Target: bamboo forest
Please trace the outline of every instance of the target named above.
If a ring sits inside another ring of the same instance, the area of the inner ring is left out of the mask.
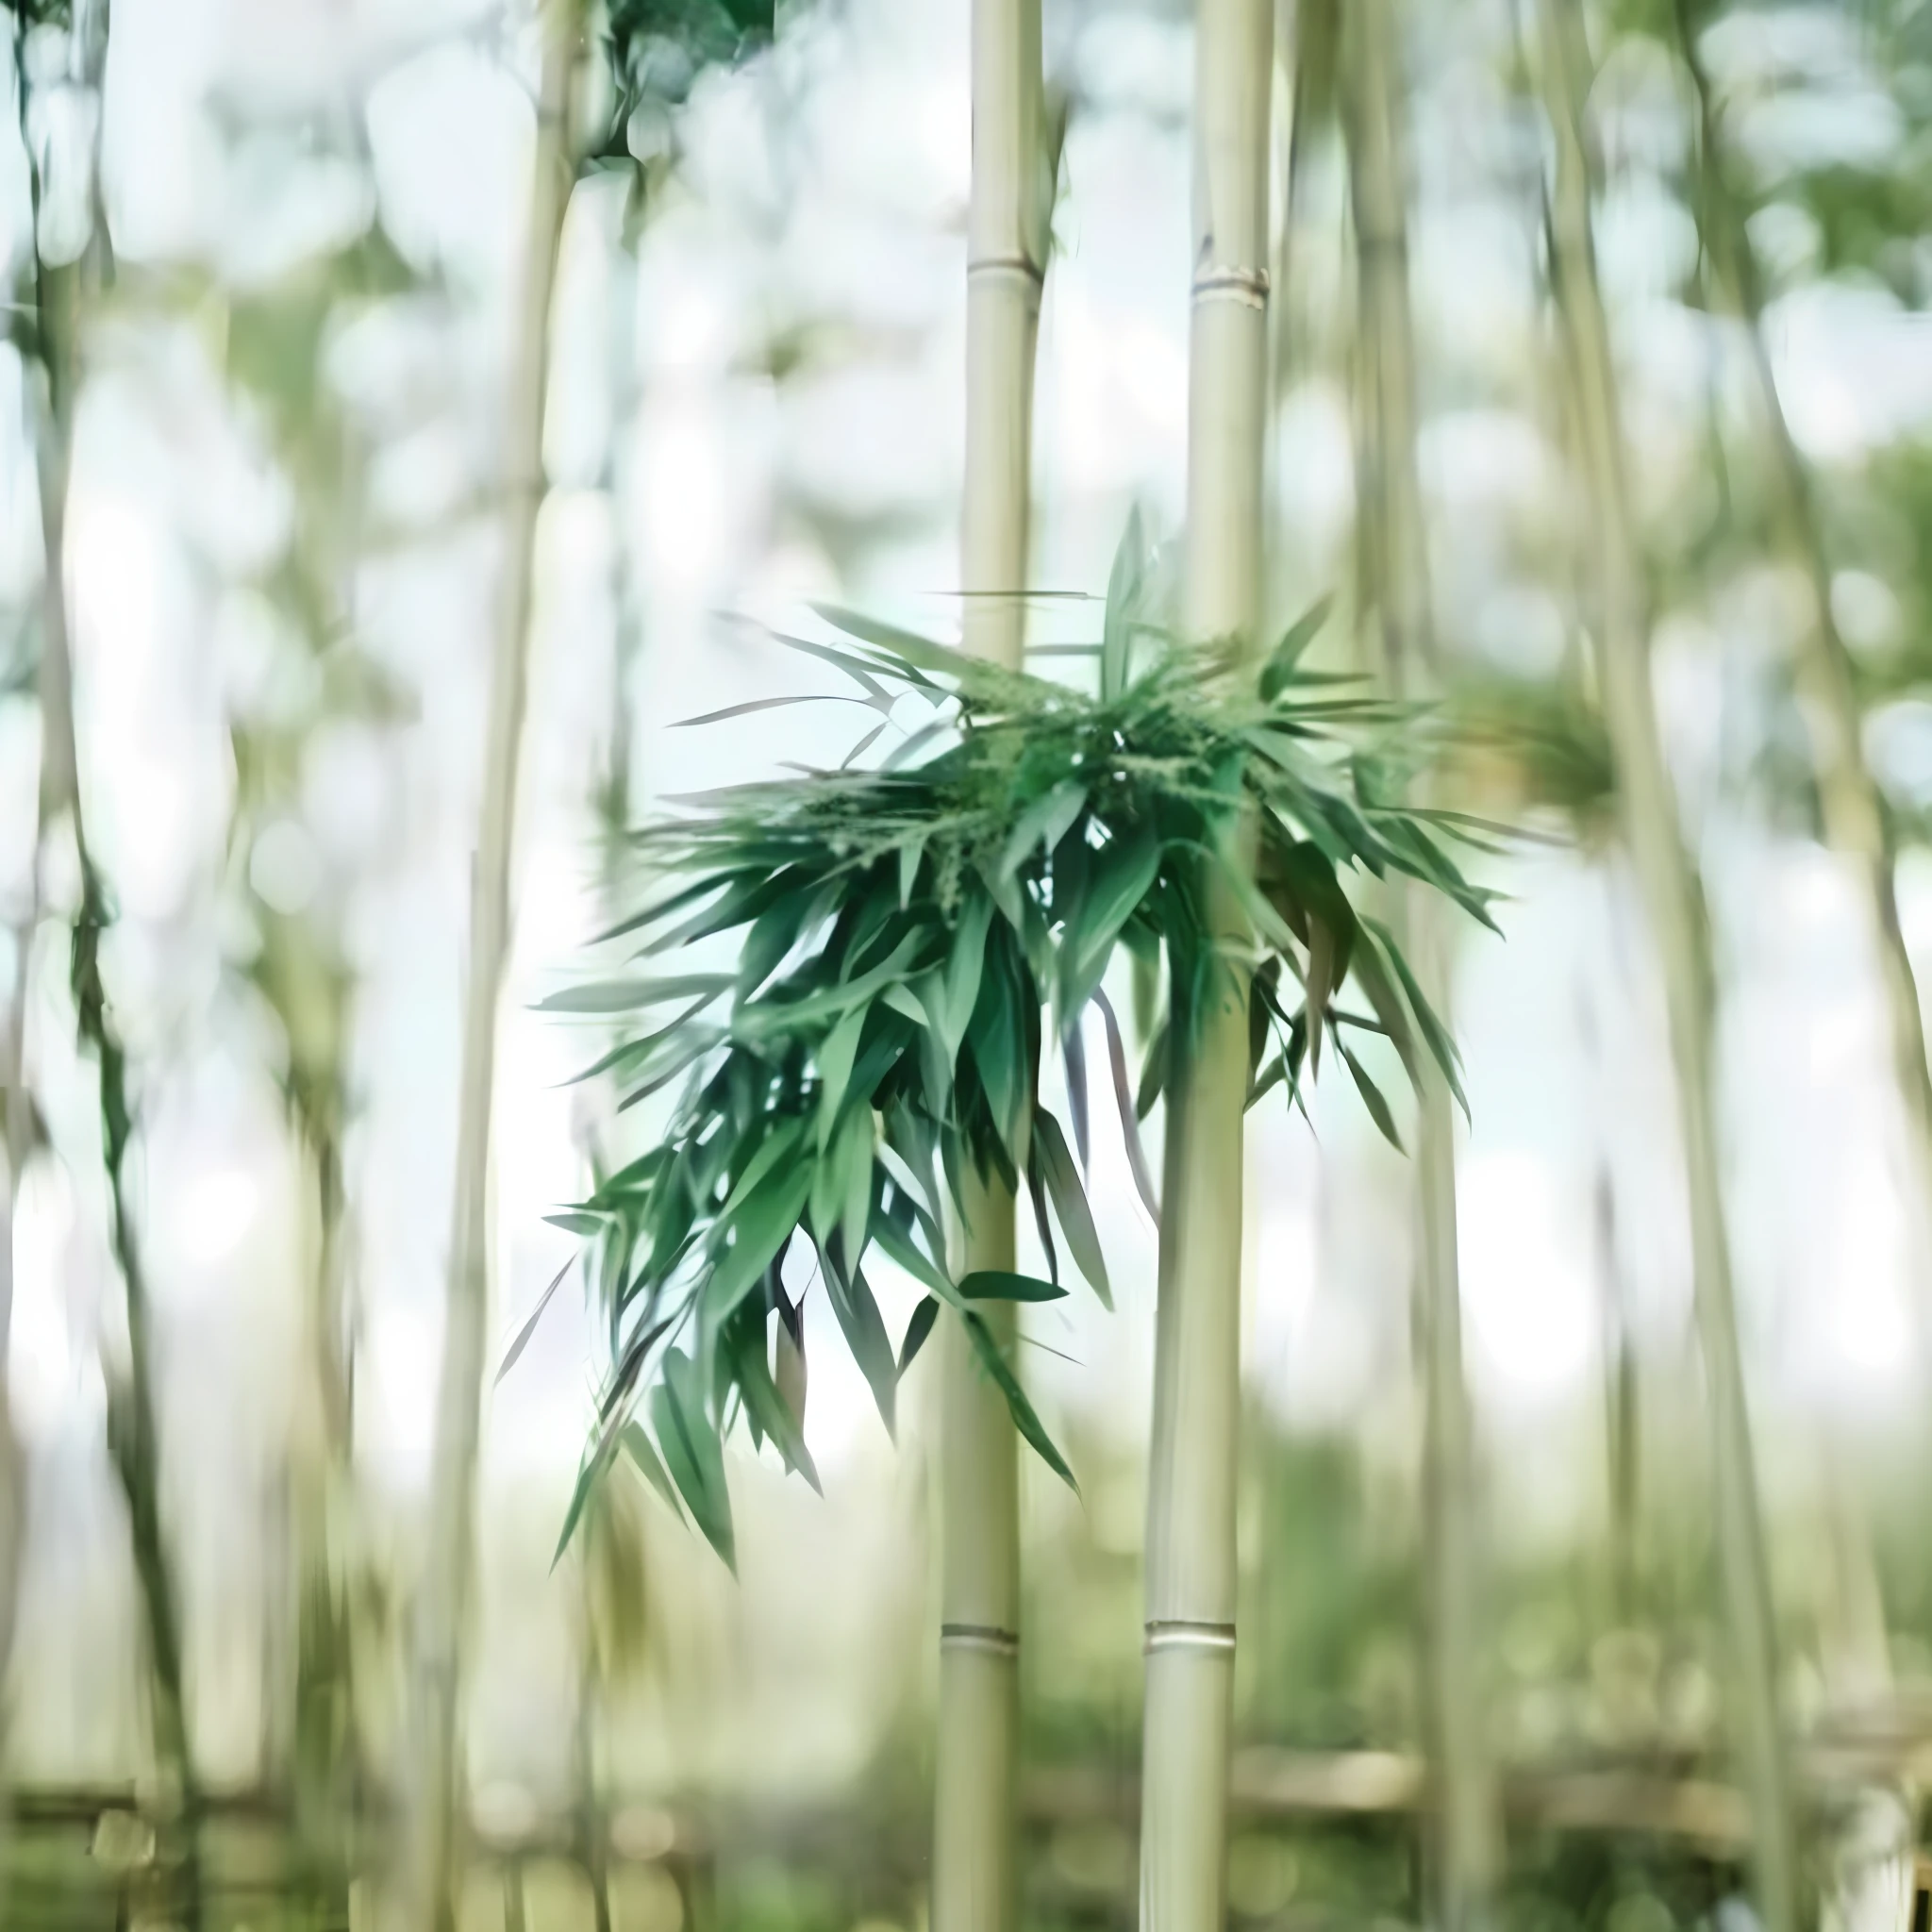
[[[13,112],[0,164],[0,1925],[42,1932],[1932,1932],[1932,0],[4,0]]]

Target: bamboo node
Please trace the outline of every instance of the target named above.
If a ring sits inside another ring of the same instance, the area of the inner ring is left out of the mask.
[[[967,268],[968,280],[983,275],[1015,275],[1037,288],[1043,286],[1044,271],[1041,264],[1023,255],[998,255],[981,257],[970,259]]]
[[[1143,1652],[1150,1655],[1160,1650],[1186,1649],[1232,1653],[1237,1645],[1235,1624],[1187,1620],[1153,1620],[1145,1624]]]
[[[1270,277],[1267,270],[1223,266],[1207,270],[1196,275],[1192,283],[1191,297],[1197,303],[1208,301],[1231,301],[1257,309],[1266,309],[1270,289]]]
[[[941,1648],[971,1649],[1005,1657],[1016,1657],[1020,1642],[1016,1633],[997,1626],[958,1623],[943,1623],[941,1627]]]

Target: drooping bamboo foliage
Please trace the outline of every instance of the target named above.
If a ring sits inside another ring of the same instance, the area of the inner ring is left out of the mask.
[[[1423,1462],[1424,1724],[1432,1769],[1427,1878],[1432,1921],[1447,1932],[1468,1932],[1490,1922],[1500,1851],[1499,1805],[1486,1742],[1477,1519],[1471,1419],[1463,1369],[1452,1092],[1441,1068],[1418,1066],[1417,1086],[1414,1328],[1421,1362],[1424,1417]],[[1393,0],[1363,0],[1350,9],[1344,35],[1348,104],[1346,116],[1358,278],[1357,447],[1357,547],[1359,608],[1378,649],[1380,674],[1394,694],[1424,687],[1432,675],[1434,651],[1430,584],[1416,455],[1416,383],[1408,282],[1399,15]],[[1448,961],[1434,909],[1422,895],[1402,892],[1392,909],[1397,931],[1432,1001],[1442,999]]]
[[[1040,0],[974,0],[972,11],[973,168],[968,229],[966,440],[960,545],[964,650],[1015,673],[1024,658],[1030,521],[1031,406],[1051,183],[1041,180],[1046,163]],[[1018,1439],[999,1386],[984,1373],[963,1322],[945,1319],[941,1336],[941,1648],[931,1916],[937,1932],[1008,1932],[1017,1909],[1019,1552]],[[1015,1196],[995,1178],[974,1177],[957,1233],[962,1274],[1015,1270]],[[993,1344],[1009,1358],[1017,1347],[1016,1306],[991,1304],[984,1315]]]
[[[455,1189],[448,1265],[443,1353],[436,1412],[428,1542],[417,1612],[415,1774],[410,1798],[416,1808],[407,1878],[416,1924],[441,1932],[454,1925],[454,1862],[463,1787],[460,1715],[462,1618],[473,1569],[475,1492],[489,1302],[488,1181],[498,1004],[510,939],[511,864],[516,818],[517,776],[525,698],[536,527],[544,490],[543,442],[551,303],[562,229],[574,178],[569,114],[581,38],[581,0],[550,0],[543,11],[533,175],[505,417],[503,561],[491,653],[480,827],[474,858]]]
[[[73,636],[66,584],[66,517],[78,385],[82,301],[108,259],[108,241],[99,190],[98,128],[80,164],[87,170],[91,234],[78,258],[55,263],[45,256],[41,225],[43,192],[42,153],[31,129],[27,35],[41,16],[15,12],[15,87],[28,167],[33,235],[30,291],[33,428],[43,548],[39,696],[42,719],[34,894],[36,915],[42,902],[42,869],[48,841],[65,821],[78,862],[81,898],[71,922],[70,983],[80,1043],[95,1063],[111,1249],[122,1279],[128,1341],[126,1366],[107,1363],[108,1447],[125,1505],[149,1668],[155,1756],[175,1808],[164,1854],[176,1908],[192,1927],[200,1925],[199,1799],[185,1703],[178,1586],[161,1519],[152,1304],[125,1174],[133,1124],[125,1051],[113,1019],[100,970],[100,942],[112,916],[108,890],[90,846],[80,788],[74,705]],[[108,7],[47,9],[44,21],[69,33],[75,78],[98,103],[109,26]]]
[[[1865,758],[1853,664],[1831,601],[1833,570],[1809,472],[1790,430],[1779,392],[1766,333],[1764,276],[1747,221],[1749,209],[1700,42],[1707,9],[1696,0],[1674,0],[1679,45],[1696,102],[1695,210],[1708,273],[1743,325],[1752,374],[1764,417],[1773,507],[1782,540],[1806,576],[1810,607],[1800,634],[1796,679],[1807,699],[1806,720],[1824,839],[1850,867],[1868,908],[1911,1164],[1922,1188],[1920,1231],[1932,1227],[1932,1080],[1916,977],[1899,919],[1893,838],[1883,797]]]
[[[1226,1791],[1232,1710],[1237,1574],[1236,1512],[1243,1197],[1243,1112],[1250,1074],[1250,990],[1241,957],[1251,941],[1250,915],[1223,868],[1199,879],[1208,974],[1198,990],[1191,1041],[1174,1034],[1167,1104],[1145,1568],[1145,1680],[1141,1857],[1141,1922],[1144,1932],[1213,1932],[1224,1923]],[[1182,623],[1185,635],[1254,652],[1262,613],[1261,504],[1268,375],[1268,212],[1274,21],[1273,0],[1201,0],[1196,8],[1187,520]],[[1234,870],[1251,862],[1248,845],[1233,856]]]
[[[814,1482],[809,1452],[772,1377],[767,1341],[794,1240],[816,1263],[853,1356],[891,1427],[897,1380],[946,1307],[958,1317],[1019,1429],[1057,1472],[1072,1479],[984,1316],[988,1305],[1061,1295],[1053,1224],[1097,1293],[1108,1297],[1106,1259],[1064,1128],[1040,1100],[1040,1049],[1092,1000],[1109,1027],[1115,1097],[1137,1174],[1137,1118],[1191,1057],[1226,987],[1227,959],[1204,920],[1204,894],[1225,888],[1257,941],[1238,1105],[1281,1085],[1292,1104],[1325,1031],[1378,1122],[1393,1132],[1387,1104],[1342,1036],[1362,1027],[1453,1067],[1454,1051],[1384,926],[1357,915],[1339,881],[1356,869],[1424,877],[1479,918],[1487,896],[1461,877],[1442,841],[1478,836],[1459,819],[1385,803],[1380,758],[1359,733],[1386,733],[1407,715],[1299,667],[1311,626],[1298,625],[1258,667],[1240,644],[1179,647],[1133,616],[1132,594],[1109,601],[1097,696],[995,665],[850,613],[826,611],[847,640],[790,641],[844,672],[885,717],[915,694],[934,714],[880,766],[728,789],[639,835],[667,890],[606,938],[643,935],[641,957],[741,933],[738,970],[615,978],[572,987],[543,1004],[585,1016],[683,1008],[604,1056],[586,1074],[614,1074],[629,1105],[683,1081],[662,1140],[558,1219],[583,1233],[606,1308],[612,1367],[563,1533],[565,1541],[620,1444],[675,1507],[679,1500],[727,1563],[736,1550],[721,1440],[738,1416]],[[979,1187],[1024,1178],[1047,1256],[1048,1280],[1000,1270],[949,1271],[941,1218],[972,1219]],[[1117,947],[1169,962],[1170,1014],[1135,1098],[1101,981]],[[928,1289],[894,1359],[861,1263],[874,1245]],[[1371,1001],[1373,1019],[1335,1003],[1348,981]],[[1138,564],[1116,566],[1115,586],[1138,593]],[[769,697],[713,718],[814,699]],[[949,747],[917,764],[918,747],[943,737]]]
[[[1574,0],[1540,0],[1542,78],[1557,155],[1550,203],[1551,253],[1574,401],[1574,427],[1586,489],[1599,685],[1616,765],[1623,836],[1645,903],[1665,986],[1691,1223],[1693,1292],[1711,1426],[1718,1554],[1740,1764],[1749,1802],[1758,1904],[1768,1932],[1792,1932],[1801,1919],[1791,1781],[1778,1711],[1774,1628],[1735,1307],[1717,1133],[1713,1029],[1716,993],[1705,913],[1661,744],[1650,675],[1648,575],[1632,512],[1614,361],[1594,263],[1587,120],[1590,64],[1581,18]]]

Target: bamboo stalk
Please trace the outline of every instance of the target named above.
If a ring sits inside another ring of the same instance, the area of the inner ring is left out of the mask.
[[[1430,1919],[1445,1932],[1463,1932],[1491,1922],[1500,1849],[1499,1802],[1486,1741],[1480,1640],[1480,1569],[1471,1417],[1463,1366],[1452,1096],[1440,1067],[1418,1055],[1409,1070],[1417,1089],[1415,1325],[1425,1407],[1422,1480],[1424,1549],[1424,1679],[1425,1737],[1435,1771],[1425,1812]],[[1393,0],[1361,0],[1346,28],[1349,153],[1359,285],[1361,358],[1357,381],[1359,606],[1376,637],[1385,684],[1396,695],[1427,683],[1435,656],[1429,573],[1416,458],[1415,373],[1407,272],[1399,41]],[[1391,922],[1432,1004],[1444,1008],[1447,974],[1443,936],[1427,894],[1413,887],[1396,895]]]
[[[65,579],[65,525],[79,366],[78,324],[83,282],[98,272],[108,246],[99,191],[97,148],[88,158],[92,235],[78,261],[48,263],[40,247],[42,172],[27,125],[30,92],[25,60],[25,34],[17,23],[14,47],[17,103],[29,166],[38,387],[34,437],[43,547],[41,667],[42,751],[31,914],[39,919],[47,839],[63,817],[69,822],[79,865],[82,897],[73,922],[71,979],[80,1041],[95,1058],[111,1249],[122,1276],[129,1351],[125,1374],[108,1364],[108,1443],[125,1504],[151,1680],[155,1753],[174,1802],[167,1857],[180,1887],[176,1903],[192,1927],[200,1925],[199,1804],[185,1704],[177,1587],[160,1520],[151,1307],[140,1243],[128,1201],[125,1165],[132,1127],[125,1050],[108,1008],[99,971],[99,941],[108,919],[107,889],[90,850],[79,784],[73,698],[72,635]],[[78,80],[99,99],[109,20],[104,3],[74,25],[79,40]],[[23,1091],[9,1105],[9,1141],[15,1108],[25,1107]]]
[[[1170,1081],[1166,1124],[1148,1510],[1141,1887],[1142,1932],[1218,1932],[1225,1912],[1225,1837],[1236,1612],[1236,1504],[1243,1201],[1243,1115],[1248,1077],[1248,977],[1237,962],[1250,938],[1231,889],[1214,874],[1205,894],[1208,941],[1218,954]],[[1274,18],[1272,0],[1198,0],[1195,37],[1192,285],[1189,387],[1188,512],[1182,627],[1194,640],[1238,639],[1252,650],[1260,618],[1263,460],[1268,374],[1268,178]]]
[[[1031,508],[1030,473],[1032,398],[1052,182],[1041,180],[1046,159],[1040,0],[974,0],[972,14],[973,153],[968,233],[966,440],[961,524],[962,646],[970,653],[1017,670],[1024,655]],[[941,1536],[940,1686],[934,1806],[932,1918],[935,1932],[1008,1932],[1016,1921],[1019,1586],[1017,1438],[1004,1399],[979,1367],[962,1324],[948,1316],[941,1332],[940,1469]],[[1014,1198],[996,1180],[972,1174],[958,1238],[965,1271],[1015,1266]],[[1019,1336],[1015,1310],[1006,1304],[987,1315],[995,1343],[1010,1355]]]
[[[448,1266],[445,1338],[436,1419],[429,1533],[417,1630],[416,1821],[408,1875],[416,1926],[449,1932],[455,1922],[454,1875],[462,1781],[459,1720],[461,1626],[474,1561],[475,1481],[488,1311],[488,1174],[498,1001],[510,939],[510,881],[519,758],[525,699],[536,525],[545,487],[542,448],[551,304],[559,245],[574,176],[567,118],[582,24],[578,0],[551,0],[544,20],[531,200],[509,381],[504,470],[505,553],[491,663],[480,831],[475,857],[455,1191]]]
[[[1932,1205],[1932,1080],[1916,977],[1901,926],[1895,888],[1894,841],[1880,791],[1864,758],[1853,664],[1832,609],[1830,561],[1807,465],[1789,426],[1773,367],[1764,325],[1764,278],[1749,231],[1689,0],[1674,0],[1680,50],[1694,91],[1698,120],[1699,234],[1744,328],[1770,444],[1770,475],[1784,541],[1799,559],[1811,594],[1811,623],[1803,630],[1796,669],[1801,687],[1812,702],[1806,711],[1825,842],[1848,863],[1868,904],[1911,1162],[1922,1182],[1922,1234]]]
[[[1614,365],[1593,257],[1586,108],[1590,68],[1580,14],[1572,0],[1540,0],[1544,88],[1557,153],[1550,216],[1556,287],[1566,342],[1589,505],[1602,697],[1617,766],[1624,835],[1647,908],[1665,986],[1690,1209],[1695,1311],[1710,1410],[1719,1562],[1759,1908],[1767,1932],[1792,1932],[1801,1918],[1792,1787],[1778,1709],[1774,1628],[1725,1229],[1713,1089],[1715,982],[1698,879],[1683,841],[1674,789],[1661,746],[1650,676],[1647,575],[1632,515]]]

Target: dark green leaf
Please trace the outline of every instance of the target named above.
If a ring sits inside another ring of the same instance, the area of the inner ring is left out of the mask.
[[[1057,1120],[1046,1109],[1035,1109],[1034,1129],[1041,1164],[1059,1221],[1075,1261],[1104,1305],[1111,1309],[1112,1298],[1104,1256],[1080,1177]]]
[[[930,1333],[939,1315],[941,1303],[929,1295],[916,1307],[906,1331],[897,1365],[897,1375],[902,1379]]]
[[[1338,1038],[1336,1043],[1348,1066],[1364,1103],[1378,1129],[1398,1151],[1402,1151],[1402,1145],[1388,1102],[1351,1049]]]
[[[1064,1298],[1067,1291],[1054,1283],[1022,1274],[1001,1271],[976,1271],[963,1277],[958,1285],[960,1296],[968,1301],[990,1300],[1040,1303]]]
[[[1041,1424],[1021,1385],[982,1319],[970,1311],[962,1317],[978,1357],[1004,1394],[1016,1427],[1055,1472],[1078,1494],[1078,1486],[1072,1472]]]

